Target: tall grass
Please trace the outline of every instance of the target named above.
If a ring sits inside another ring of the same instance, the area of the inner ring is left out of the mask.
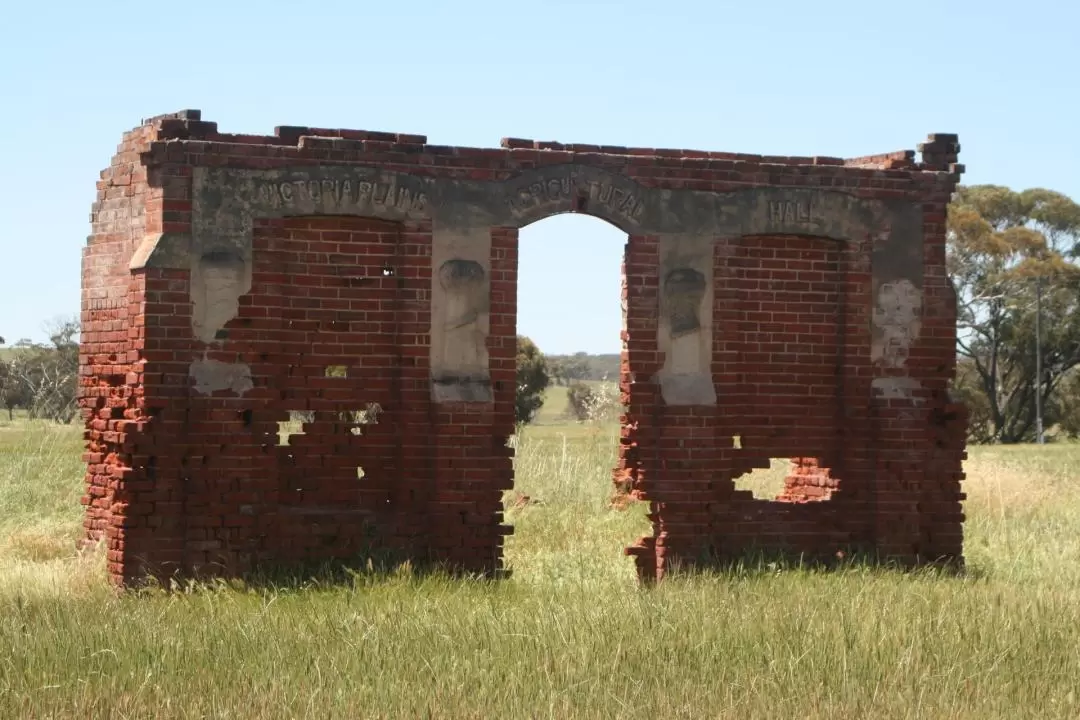
[[[313,581],[270,589],[223,583],[170,594],[115,595],[103,581],[100,555],[76,556],[81,472],[77,431],[0,427],[0,717],[255,717],[429,717],[988,718],[1080,718],[1080,447],[974,449],[968,465],[967,555],[976,572],[961,578],[856,567],[830,573],[780,569],[688,576],[643,590],[620,549],[648,529],[641,506],[620,513],[607,507],[616,440],[610,428],[559,426],[528,429],[519,440],[516,490],[508,495],[508,518],[517,530],[506,546],[513,577],[501,582],[466,581],[400,572],[385,578],[356,574],[350,583]]]

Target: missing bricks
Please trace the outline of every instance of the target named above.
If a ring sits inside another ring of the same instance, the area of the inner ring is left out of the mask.
[[[832,558],[838,543],[911,566],[928,558],[962,563],[964,407],[948,398],[957,323],[944,265],[946,207],[959,180],[957,161],[884,166],[896,153],[867,157],[852,165],[710,152],[544,145],[509,140],[504,148],[435,149],[387,155],[365,143],[339,143],[332,164],[316,142],[281,150],[280,137],[257,142],[213,135],[157,141],[156,119],[130,133],[101,179],[88,246],[102,262],[85,265],[80,377],[86,432],[86,540],[109,543],[109,576],[124,585],[154,573],[241,575],[260,562],[348,561],[374,545],[412,560],[490,576],[501,572],[505,534],[500,498],[513,484],[514,393],[518,228],[554,214],[585,211],[625,232],[619,459],[613,482],[622,494],[652,502],[652,533],[627,549],[644,581],[659,579],[674,563],[732,559],[763,545]],[[767,457],[796,459],[774,502],[745,502],[732,483]],[[109,204],[119,191],[137,212],[117,213]]]

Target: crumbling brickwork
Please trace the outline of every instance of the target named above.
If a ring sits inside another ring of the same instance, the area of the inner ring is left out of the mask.
[[[260,566],[388,554],[473,572],[496,573],[502,564],[502,493],[512,486],[518,229],[557,212],[586,212],[624,229],[623,419],[615,487],[651,504],[652,533],[628,549],[643,579],[658,578],[675,565],[733,559],[758,550],[825,558],[858,551],[906,563],[962,560],[961,470],[967,414],[946,389],[954,370],[955,298],[945,272],[945,208],[961,173],[956,136],[937,134],[918,149],[852,159],[776,157],[506,140],[498,150],[436,146],[417,135],[282,126],[271,136],[227,135],[192,110],[149,119],[127,135],[100,182],[83,267],[82,405],[87,435],[86,539],[108,542],[110,575],[120,585],[155,576],[240,575]],[[784,490],[775,501],[756,500],[733,483],[774,456],[794,459]]]

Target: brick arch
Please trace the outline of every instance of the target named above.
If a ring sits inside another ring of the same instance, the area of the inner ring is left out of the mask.
[[[614,221],[609,217],[578,209],[567,209],[551,212],[546,212],[535,219],[531,218],[524,222],[520,225],[515,227],[518,231],[531,227],[551,218],[567,216],[581,216],[596,220],[618,231],[629,238],[630,234],[625,227]]]

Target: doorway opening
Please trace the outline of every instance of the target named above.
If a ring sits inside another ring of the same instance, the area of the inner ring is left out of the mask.
[[[627,233],[596,217],[561,213],[519,229],[517,248],[516,330],[518,337],[518,395],[537,391],[535,353],[540,353],[546,382],[532,404],[518,401],[517,431],[511,440],[514,448],[514,486],[504,495],[505,521],[515,529],[506,542],[505,561],[516,577],[529,582],[590,582],[604,578],[620,581],[634,577],[634,565],[622,552],[644,534],[652,534],[643,503],[612,507],[613,470],[618,464],[620,419],[624,412],[620,387],[625,344],[626,294],[623,268],[628,240]]]

